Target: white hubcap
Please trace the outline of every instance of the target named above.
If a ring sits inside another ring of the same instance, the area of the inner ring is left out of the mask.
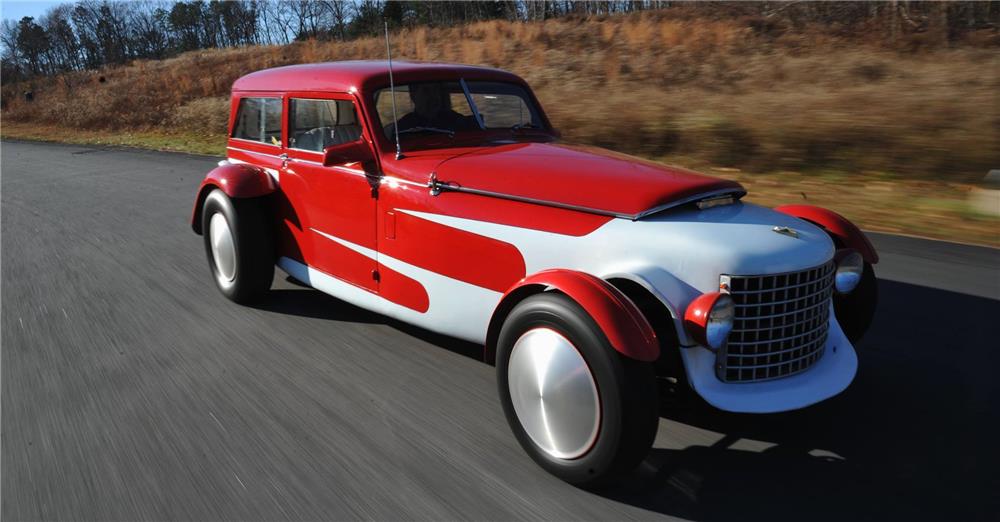
[[[234,243],[231,230],[225,217],[220,213],[215,213],[211,218],[209,227],[210,239],[213,257],[216,268],[221,278],[227,281],[232,281],[235,277],[236,259]]]
[[[524,333],[514,344],[508,366],[508,382],[513,407],[523,428],[536,445],[555,458],[572,459],[582,456],[592,447],[597,437],[601,419],[600,405],[595,381],[585,360],[569,340],[552,329],[536,328]]]

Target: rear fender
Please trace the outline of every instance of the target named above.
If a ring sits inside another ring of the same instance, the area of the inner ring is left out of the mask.
[[[225,163],[214,169],[207,174],[199,188],[191,217],[191,225],[196,234],[202,234],[201,213],[205,198],[213,189],[220,189],[229,197],[235,199],[261,197],[275,192],[276,186],[273,178],[262,169],[251,165],[230,163]]]
[[[836,212],[819,207],[807,205],[787,205],[774,208],[774,210],[808,221],[824,229],[838,244],[839,248],[850,248],[859,252],[866,262],[873,265],[878,263],[879,258],[877,252],[864,233],[850,221]]]
[[[609,283],[595,276],[578,271],[554,269],[540,272],[523,279],[506,292],[493,314],[487,333],[485,359],[489,362],[495,362],[497,340],[505,319],[515,305],[528,296],[548,290],[556,290],[565,294],[581,306],[597,324],[615,350],[627,357],[638,360],[652,362],[658,358],[660,349],[655,333],[638,308],[623,294]]]

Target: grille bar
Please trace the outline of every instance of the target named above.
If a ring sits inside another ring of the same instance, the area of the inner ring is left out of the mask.
[[[827,324],[825,323],[807,332],[803,333],[776,339],[768,339],[759,341],[747,342],[743,342],[737,343],[743,346],[764,344],[765,343],[777,343],[800,338],[826,328]],[[789,328],[791,327],[780,327],[780,329]]]
[[[795,298],[782,301],[778,301],[766,303],[758,303],[736,304],[736,308],[760,308],[763,306],[770,306],[786,304],[797,302],[802,300],[814,298],[816,295],[809,295],[801,297]]]
[[[774,351],[763,354],[751,353],[753,354],[738,354],[728,353],[727,356],[731,358],[734,357],[740,358],[747,357],[756,357],[767,356],[780,355],[786,353],[792,352],[801,348],[799,347],[793,347],[785,349],[782,350]]]
[[[783,287],[783,289],[792,289],[810,285],[816,283],[813,281],[810,282],[802,283]],[[770,292],[773,290],[755,290],[753,291],[743,291],[742,294],[756,294]]]
[[[718,351],[716,368],[718,377],[725,382],[755,382],[785,377],[807,370],[821,357],[828,333],[834,268],[834,262],[830,261],[822,265],[802,271],[750,276],[725,275],[735,306],[734,328],[724,349]]]
[[[740,367],[740,370],[751,370],[763,368],[771,368],[775,365],[767,364],[762,364],[760,365],[745,365]],[[807,353],[807,354],[800,356],[796,358],[785,361],[785,364],[795,363],[801,360],[805,359],[814,355],[813,353]]]
[[[808,308],[800,310],[795,310],[783,313],[761,316],[757,316],[738,318],[734,320],[741,321],[754,321],[758,320],[771,319],[808,311],[813,308],[826,305],[826,303],[821,301],[816,303]]]

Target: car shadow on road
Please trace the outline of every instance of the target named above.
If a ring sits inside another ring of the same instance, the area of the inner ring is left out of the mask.
[[[907,519],[959,520],[996,518],[1000,512],[998,469],[1000,462],[995,442],[1000,436],[1000,385],[995,377],[1000,359],[996,340],[1000,331],[1000,301],[891,281],[880,281],[880,303],[873,328],[859,345],[860,370],[852,386],[838,397],[800,411],[770,415],[740,415],[720,411],[700,401],[663,411],[666,428],[680,431],[702,429],[720,434],[720,440],[711,446],[694,445],[681,448],[655,448],[642,466],[623,483],[598,493],[618,501],[670,515],[699,520],[730,519],[806,520]]]
[[[993,495],[1000,487],[995,470],[1000,469],[995,442],[1000,439],[1000,382],[993,377],[1000,364],[1000,352],[995,345],[1000,333],[1000,301],[882,279],[879,305],[873,328],[859,345],[859,373],[852,385],[838,397],[799,411],[768,415],[751,415],[722,412],[697,399],[663,410],[661,429],[706,430],[720,435],[716,444],[653,449],[640,468],[619,484],[595,494],[652,511],[697,520],[734,519],[800,520],[911,519],[995,519],[1000,507]],[[263,310],[329,320],[383,324],[452,352],[481,361],[483,347],[406,324],[354,306],[290,280],[256,307]],[[672,433],[665,438],[681,442],[688,437]]]
[[[316,290],[308,288],[299,289],[273,289],[267,294],[266,298],[249,304],[252,308],[265,311],[311,318],[320,319],[371,324],[384,323],[385,318],[375,313],[357,307]]]
[[[404,323],[383,315],[363,309],[314,289],[296,280],[289,275],[278,280],[278,287],[269,291],[266,298],[249,305],[258,310],[318,319],[369,324],[384,324],[401,332],[452,352],[481,361],[483,357],[483,346],[436,333]]]

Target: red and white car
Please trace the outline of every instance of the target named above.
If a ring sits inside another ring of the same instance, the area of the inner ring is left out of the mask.
[[[233,84],[227,160],[207,174],[197,194],[191,225],[203,237],[213,277],[222,293],[238,303],[266,297],[276,266],[297,280],[350,303],[431,330],[484,345],[484,359],[496,365],[500,400],[515,436],[535,461],[567,482],[588,486],[604,483],[632,469],[649,452],[658,424],[658,380],[683,383],[716,408],[734,412],[767,413],[802,408],[841,393],[854,378],[858,361],[852,344],[870,325],[876,301],[875,251],[860,229],[834,212],[801,204],[770,209],[740,201],[746,192],[740,184],[603,150],[562,144],[530,88],[516,75],[496,69],[459,65],[404,62],[394,64],[394,90],[386,63],[362,61],[292,66],[259,71],[240,78]]]

